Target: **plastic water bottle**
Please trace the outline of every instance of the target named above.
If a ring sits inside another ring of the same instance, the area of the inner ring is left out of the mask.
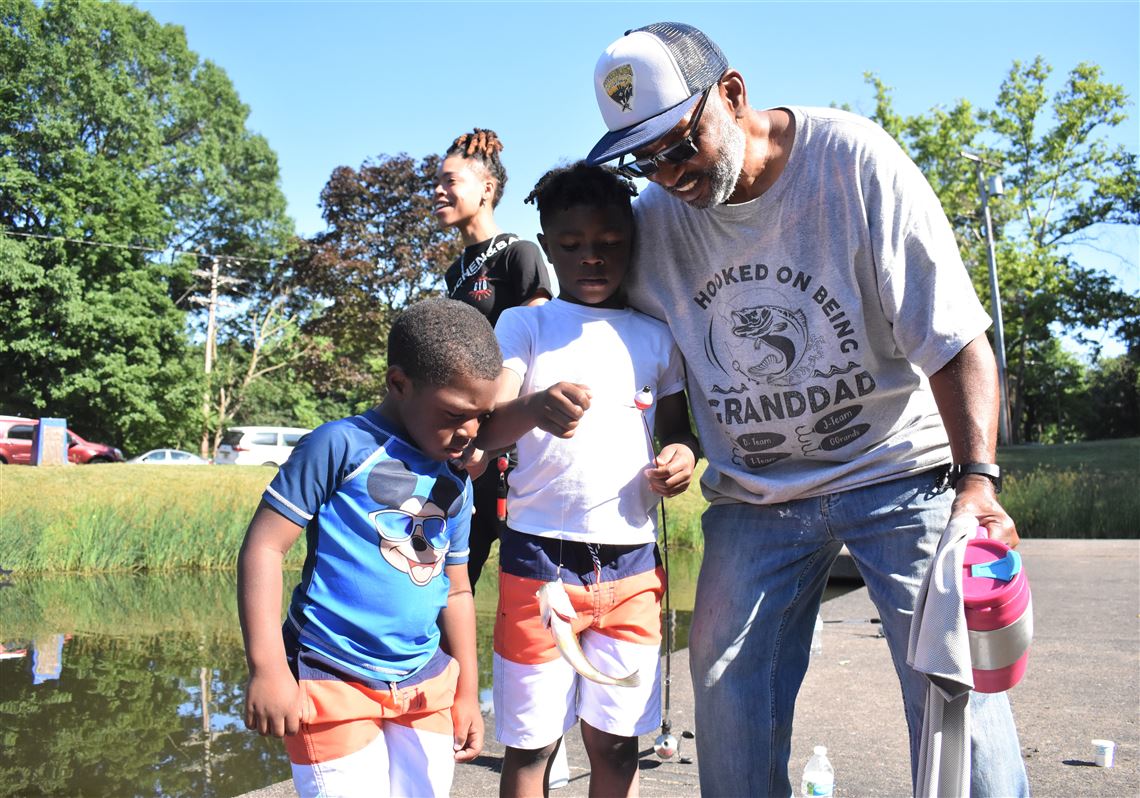
[[[822,654],[822,639],[823,623],[821,614],[817,613],[814,625],[813,633],[811,641],[810,653],[813,655]]]
[[[820,796],[832,796],[834,791],[834,769],[826,755],[827,751],[825,746],[814,746],[814,753],[809,759],[804,770],[801,783],[801,795],[805,798],[814,798]]]

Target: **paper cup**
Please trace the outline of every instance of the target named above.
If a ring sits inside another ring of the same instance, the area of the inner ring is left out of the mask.
[[[1092,742],[1094,749],[1095,764],[1099,767],[1111,768],[1114,764],[1114,756],[1115,744],[1112,740],[1094,739]]]

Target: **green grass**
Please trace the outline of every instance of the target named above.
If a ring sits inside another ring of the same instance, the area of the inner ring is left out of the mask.
[[[1140,438],[1128,438],[1077,443],[1046,445],[1031,444],[1003,447],[999,451],[998,460],[1003,469],[1008,473],[1023,475],[1042,468],[1088,472],[1110,477],[1125,477],[1135,480],[1140,470]]]
[[[1001,447],[997,459],[1004,472],[1002,503],[1016,523],[1020,536],[1026,538],[1139,538],[1140,532],[1140,437],[1057,445],[1029,445]],[[696,482],[706,466],[703,460],[689,492],[667,503],[670,543],[685,548],[701,548],[700,515],[705,506]]]
[[[668,541],[671,547],[699,550],[703,548],[703,541],[700,524],[701,514],[708,505],[701,493],[699,482],[707,463],[703,460],[698,463],[690,485],[685,493],[665,501],[665,523],[667,527]],[[659,514],[659,534],[661,520]]]
[[[1140,439],[1132,438],[1056,445],[1028,445],[1004,447],[999,450],[998,461],[1005,473],[1001,502],[1016,522],[1020,536],[1028,538],[1140,538],[1140,493],[1137,489],[1140,470]]]
[[[259,467],[101,465],[33,468],[18,466],[0,466],[0,566],[20,572],[96,572],[232,568],[248,522],[275,469]],[[303,546],[295,546],[287,561],[296,566],[303,558]]]
[[[233,569],[246,526],[274,469],[260,467],[107,465],[103,466],[0,467],[0,567],[23,573],[85,573],[189,569]],[[1004,447],[997,458],[1007,474],[1001,501],[1014,518],[1023,537],[1140,538],[1140,491],[1136,491],[1140,460],[1140,438],[1049,446]],[[700,516],[705,507],[696,477],[687,493],[666,502],[669,543],[673,549],[701,549]],[[288,554],[286,565],[299,568],[304,558],[304,544],[299,542]]]

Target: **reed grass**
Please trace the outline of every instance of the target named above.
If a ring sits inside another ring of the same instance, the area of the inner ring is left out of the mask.
[[[1073,538],[1090,539],[1121,538],[1136,539],[1140,528],[1140,495],[1137,491],[1137,478],[1135,474],[1106,476],[1100,473],[1081,470],[1060,470],[1050,467],[1042,467],[1022,476],[1009,476],[1001,497],[1004,506],[1014,519],[1021,538]]]
[[[1003,505],[1015,520],[1020,536],[1030,538],[1118,538],[1135,539],[1140,537],[1140,493],[1137,488],[1140,471],[1140,439],[1132,438],[1045,446],[1027,445],[1002,448],[997,460],[1006,472],[1002,497]]]
[[[209,569],[233,569],[244,531],[264,489],[276,470],[262,467],[157,466],[131,465],[33,467],[0,467],[0,566],[20,572],[86,573],[124,571],[160,571],[184,568]],[[304,546],[295,546],[286,562],[298,566],[304,557]]]
[[[246,526],[262,492],[276,471],[267,467],[106,465],[102,466],[0,467],[0,567],[24,574],[233,569]],[[1140,493],[1136,489],[1140,452],[1140,438],[1053,446],[1004,447],[997,458],[1007,473],[1002,501],[1017,523],[1021,537],[1140,538]],[[687,493],[665,502],[670,548],[701,550],[700,516],[706,506],[698,486],[703,461]],[[305,555],[303,542],[298,542],[286,558],[287,567],[299,568]]]

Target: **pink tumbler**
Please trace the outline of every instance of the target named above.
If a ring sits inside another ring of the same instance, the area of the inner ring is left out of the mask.
[[[1033,632],[1031,595],[1028,580],[1022,566],[1020,554],[999,541],[988,538],[984,527],[979,527],[978,536],[968,541],[964,557],[963,590],[965,615],[976,692],[993,693],[1008,690],[1020,681],[1024,673]]]

